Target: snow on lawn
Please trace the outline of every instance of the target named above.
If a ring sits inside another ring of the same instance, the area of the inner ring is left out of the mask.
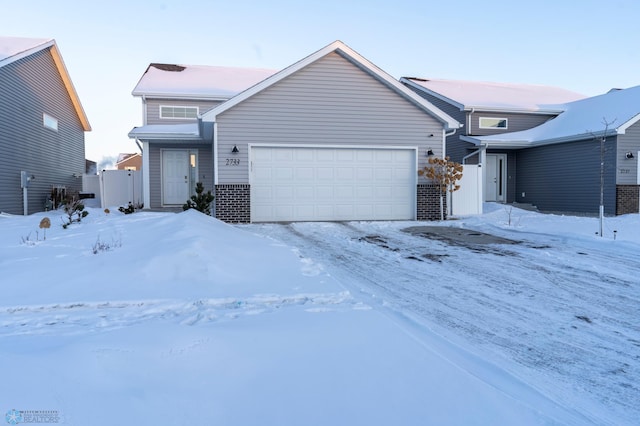
[[[368,303],[327,273],[320,262],[300,254],[299,249],[191,211],[177,214],[142,212],[129,215],[92,208],[82,223],[62,229],[60,211],[26,216],[0,216],[0,267],[2,287],[0,302],[0,371],[4,385],[0,390],[0,412],[10,424],[37,420],[77,425],[185,425],[190,424],[259,425],[456,424],[583,424],[589,421],[579,410],[550,399],[526,383],[470,353],[463,352],[415,324]],[[607,221],[618,228],[618,239],[633,245],[637,216]],[[544,223],[543,233],[566,232],[575,219],[537,215]],[[495,212],[470,220],[480,227],[497,228]],[[46,215],[53,225],[45,232],[37,226]],[[520,227],[534,226],[535,220],[527,219]]]

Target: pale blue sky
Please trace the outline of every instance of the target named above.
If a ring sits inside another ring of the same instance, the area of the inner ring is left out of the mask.
[[[126,137],[131,128],[141,124],[140,100],[131,96],[131,91],[150,62],[253,67],[281,69],[339,39],[396,78],[407,76],[537,84],[557,86],[589,95],[604,93],[611,88],[640,85],[640,3],[636,0],[540,0],[533,2],[490,0],[408,1],[350,0],[300,1],[274,0],[265,1],[169,0],[113,0],[101,2],[69,0],[3,1],[1,35],[55,38],[93,128],[86,136],[86,156],[94,161],[123,152],[135,152],[138,148]]]

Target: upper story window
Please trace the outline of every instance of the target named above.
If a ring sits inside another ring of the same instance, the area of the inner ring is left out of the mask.
[[[55,118],[49,115],[50,114],[43,113],[43,123],[44,127],[46,127],[55,131],[58,131],[58,120]]]
[[[508,129],[508,120],[509,119],[505,118],[483,117],[479,117],[479,127],[482,129]]]
[[[160,106],[160,118],[167,119],[196,119],[198,115],[199,111],[198,107],[172,106]]]

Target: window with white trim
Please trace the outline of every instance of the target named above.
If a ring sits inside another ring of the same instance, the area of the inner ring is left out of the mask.
[[[196,119],[198,115],[199,111],[198,107],[176,106],[160,106],[160,118],[165,119]]]
[[[45,113],[43,113],[43,123],[44,127],[46,127],[55,131],[58,131],[58,120],[50,115]]]
[[[479,127],[482,129],[508,129],[508,118],[483,117],[479,117]]]

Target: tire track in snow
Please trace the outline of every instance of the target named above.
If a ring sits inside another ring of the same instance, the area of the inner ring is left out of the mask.
[[[280,295],[257,295],[246,298],[201,299],[193,301],[173,300],[157,300],[78,303],[0,308],[0,336],[55,333],[82,334],[98,330],[106,330],[124,327],[152,320],[173,320],[185,325],[194,325],[201,322],[208,322],[234,319],[243,316],[263,314],[294,306],[301,306],[309,312],[320,312],[327,310],[368,309],[364,304],[355,301],[347,291],[339,293]]]
[[[315,225],[262,225],[264,233],[296,246],[301,254],[320,262],[327,261],[326,269],[354,292],[359,291],[379,305],[408,317],[453,341],[480,349],[484,355],[509,370],[563,403],[573,406],[572,394],[586,394],[616,412],[618,418],[634,419],[640,417],[637,396],[640,392],[640,348],[637,318],[640,299],[638,284],[623,277],[640,276],[640,265],[629,256],[613,256],[606,250],[571,241],[571,245],[551,236],[542,244],[527,243],[526,233],[521,244],[504,247],[460,247],[400,232],[401,225],[381,227],[371,236],[373,225],[367,222],[361,230],[356,223]],[[585,261],[571,265],[567,253],[584,253]],[[597,269],[590,264],[608,266]],[[540,242],[540,235],[530,239]]]

